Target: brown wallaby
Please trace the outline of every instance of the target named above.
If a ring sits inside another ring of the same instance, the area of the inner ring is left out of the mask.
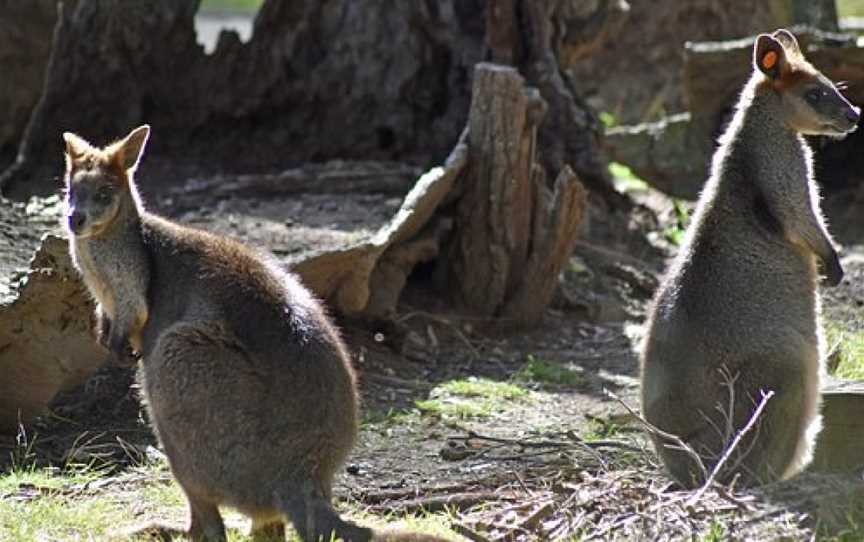
[[[100,150],[74,134],[65,133],[67,222],[73,259],[98,305],[99,333],[114,354],[123,354],[129,344],[142,355],[143,390],[150,417],[174,475],[187,497],[190,511],[189,536],[196,540],[221,541],[227,539],[218,506],[232,506],[251,518],[254,535],[284,536],[284,523],[289,519],[303,540],[330,540],[331,534],[346,540],[434,540],[418,535],[372,531],[341,519],[330,505],[333,479],[354,443],[358,428],[358,403],[354,373],[342,341],[319,304],[298,281],[269,258],[231,240],[173,223],[145,211],[132,178],[149,135],[149,126],[141,126],[121,140]]]
[[[821,214],[809,148],[801,134],[841,136],[855,129],[861,112],[842,96],[835,85],[805,60],[792,33],[782,30],[758,36],[754,46],[754,72],[741,94],[736,111],[713,158],[712,169],[679,252],[655,298],[641,357],[643,413],[651,424],[678,437],[701,456],[705,469],[667,438],[654,435],[658,453],[673,477],[686,487],[697,485],[714,469],[735,433],[745,427],[765,392],[774,391],[755,426],[730,453],[717,480],[739,479],[742,484],[759,484],[792,476],[809,462],[815,437],[820,429],[820,383],[824,345],[819,318],[820,311],[817,283],[820,269],[828,285],[837,285],[844,275],[836,251]]]

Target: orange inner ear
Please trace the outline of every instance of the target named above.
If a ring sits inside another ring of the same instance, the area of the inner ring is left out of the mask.
[[[771,69],[776,64],[777,60],[777,53],[773,51],[768,51],[763,55],[762,60],[762,64],[765,69]]]

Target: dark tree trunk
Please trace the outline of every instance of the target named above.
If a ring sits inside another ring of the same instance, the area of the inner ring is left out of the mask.
[[[60,16],[41,99],[33,113],[14,166],[0,177],[3,193],[18,198],[53,190],[62,165],[59,133],[73,129],[99,143],[126,132],[131,126],[146,122],[154,127],[150,158],[144,168],[173,176],[187,167],[213,171],[260,172],[292,166],[301,161],[336,159],[397,159],[427,166],[442,161],[462,131],[469,105],[473,65],[487,57],[486,0],[451,0],[395,3],[384,0],[267,0],[256,17],[252,39],[243,45],[234,33],[224,32],[213,55],[206,55],[196,42],[193,20],[199,4],[196,0],[79,0],[76,7],[65,6]],[[568,162],[592,188],[604,188],[605,172],[594,147],[599,128],[592,114],[577,100],[556,66],[556,58],[573,58],[599,42],[579,31],[603,32],[562,7],[570,2],[510,3],[512,22],[504,27],[501,48],[517,36],[514,57],[530,85],[537,86],[555,111],[540,128],[541,145],[551,146],[542,161],[555,172]],[[517,37],[535,32],[534,43]],[[534,48],[523,55],[518,42]]]
[[[53,27],[56,23],[57,0],[0,0],[0,148],[0,169],[9,164],[15,155],[19,141],[28,121],[30,114],[40,95],[46,66],[51,49]],[[66,5],[74,5],[75,0],[66,0]]]

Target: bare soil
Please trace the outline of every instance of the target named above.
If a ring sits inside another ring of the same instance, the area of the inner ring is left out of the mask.
[[[817,512],[790,510],[767,497],[710,491],[695,504],[662,475],[638,423],[610,393],[638,408],[638,366],[636,353],[647,302],[673,247],[656,234],[670,225],[669,203],[655,194],[644,198],[631,214],[608,214],[596,201],[555,303],[535,331],[509,333],[498,323],[455,312],[422,272],[418,272],[401,301],[396,321],[386,324],[340,321],[359,373],[365,415],[359,441],[336,487],[337,498],[377,512],[451,509],[456,530],[474,540],[705,538],[719,532],[722,536],[767,538],[809,536],[817,528]],[[223,232],[271,250],[288,261],[295,252],[370,235],[398,208],[399,198],[365,194],[307,194],[265,198],[248,195],[202,199],[193,209],[167,197],[167,191],[147,193],[150,204],[183,222]],[[30,433],[38,433],[34,453],[38,464],[64,464],[72,450],[123,470],[157,448],[138,397],[132,368],[104,367],[83,386],[61,396]],[[839,238],[845,243],[846,281],[825,295],[824,310],[833,319],[864,329],[864,241],[859,200],[847,194],[830,198],[827,207]],[[451,415],[419,406],[417,402],[440,396],[441,384],[473,378],[516,384],[529,393],[523,398],[495,401],[484,415]],[[566,368],[571,378],[559,381],[525,377],[525,366],[531,359]],[[12,440],[0,444],[14,449]]]

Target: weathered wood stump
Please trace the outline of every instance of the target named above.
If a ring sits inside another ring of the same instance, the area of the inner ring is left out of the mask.
[[[585,216],[586,191],[568,166],[561,171],[552,190],[547,187],[544,169],[536,161],[537,128],[546,111],[546,104],[535,89],[526,88],[523,78],[513,67],[483,63],[475,68],[473,96],[468,125],[468,165],[462,181],[463,190],[457,209],[448,260],[449,276],[455,298],[470,309],[481,314],[502,317],[519,325],[530,325],[537,322],[550,301],[558,280],[558,275],[573,249],[577,228]]]
[[[58,391],[79,385],[107,359],[107,352],[98,346],[91,331],[93,305],[70,260],[66,241],[59,236],[59,201],[54,198],[46,201],[32,200],[30,204],[13,204],[7,200],[0,200],[0,251],[4,256],[0,268],[0,433],[14,432],[19,422],[26,423],[41,412]]]
[[[823,388],[823,428],[818,437],[813,461],[809,469],[816,472],[837,473],[854,473],[859,476],[864,470],[864,404],[864,381],[855,381],[830,379]]]

